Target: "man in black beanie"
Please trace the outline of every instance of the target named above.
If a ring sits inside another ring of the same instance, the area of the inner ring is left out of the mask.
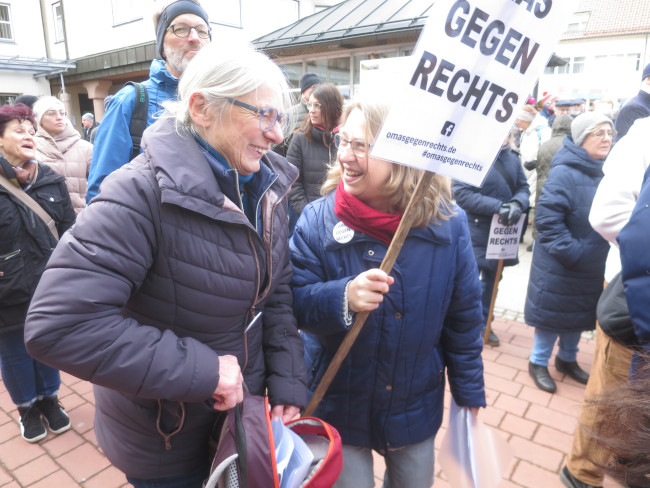
[[[650,116],[650,63],[644,69],[642,75],[642,83],[638,94],[630,99],[619,111],[618,115],[615,122],[615,128],[617,132],[616,141],[625,135],[636,120]]]
[[[102,182],[106,176],[130,161],[134,152],[139,151],[139,140],[145,127],[151,125],[163,110],[162,103],[177,96],[178,82],[187,65],[200,49],[211,41],[211,32],[208,16],[197,0],[163,0],[156,3],[157,7],[153,19],[157,42],[156,47],[157,58],[151,62],[149,78],[141,83],[146,92],[147,114],[146,124],[137,124],[140,128],[137,135],[131,122],[136,106],[136,101],[145,100],[145,93],[136,93],[136,88],[131,85],[126,85],[114,95],[97,131],[88,179],[87,204],[96,195]]]

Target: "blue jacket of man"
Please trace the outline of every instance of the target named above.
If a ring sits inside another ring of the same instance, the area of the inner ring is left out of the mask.
[[[485,405],[482,358],[480,286],[465,215],[461,209],[454,206],[455,215],[441,224],[410,230],[390,274],[396,279],[378,309],[370,312],[364,327],[314,414],[338,428],[344,444],[374,449],[381,452],[418,443],[436,434],[442,421],[446,367],[453,397],[460,406],[477,407]],[[346,284],[363,271],[379,267],[388,250],[386,244],[374,238],[346,227],[334,214],[334,192],[307,205],[297,223],[290,245],[293,269],[294,312],[305,343],[305,354],[309,374],[308,386],[312,395],[348,330],[343,317],[343,300]]]
[[[501,204],[516,200],[521,206],[522,212],[526,212],[529,206],[530,194],[530,189],[519,158],[516,153],[506,147],[500,151],[493,165],[490,169],[481,187],[477,187],[466,183],[455,181],[453,185],[453,194],[457,203],[467,214],[475,256],[479,269],[489,269],[496,272],[498,260],[485,258],[491,223],[494,214],[498,214]],[[514,186],[511,188],[507,180],[498,170],[496,165],[501,165]],[[504,265],[509,266],[518,264],[518,258],[505,260]]]
[[[570,135],[566,135],[563,147],[559,149],[552,161],[552,168],[541,193],[536,210],[535,221],[538,231],[533,254],[525,308],[526,323],[544,330],[557,333],[594,330],[596,322],[596,306],[603,287],[605,262],[610,245],[590,225],[588,217],[597,187],[603,176],[602,166],[604,161],[591,158],[583,148],[576,145]]]
[[[650,116],[650,93],[640,90],[637,95],[631,98],[620,110],[616,118],[615,127],[617,134],[616,138],[617,142],[621,138],[626,135],[630,128],[637,119],[644,118]]]
[[[635,334],[646,354],[650,354],[650,255],[648,251],[650,247],[650,167],[645,174],[642,188],[634,210],[628,222],[618,235],[617,239],[619,244],[622,268],[622,275],[629,311],[634,327]]]
[[[88,188],[86,198],[87,204],[98,193],[100,185],[105,177],[131,160],[133,144],[129,128],[136,101],[136,90],[131,84],[119,90],[110,101],[106,112],[97,132],[95,139],[88,179]],[[148,98],[148,113],[147,126],[150,126],[163,111],[162,103],[177,96],[178,79],[171,75],[164,66],[164,60],[154,59],[150,67],[150,78],[141,83],[146,87]]]

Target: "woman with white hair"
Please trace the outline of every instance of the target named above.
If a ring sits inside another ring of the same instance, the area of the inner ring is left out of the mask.
[[[179,85],[179,101],[168,105],[169,111],[144,132],[141,155],[106,178],[100,193],[79,217],[73,231],[66,234],[54,252],[33,299],[26,326],[26,346],[33,356],[94,384],[96,404],[95,431],[102,450],[135,487],[200,487],[209,473],[208,437],[219,410],[228,410],[243,400],[243,387],[253,394],[268,394],[273,416],[288,421],[306,404],[306,372],[301,344],[291,306],[287,195],[298,170],[269,149],[283,140],[281,125],[290,103],[288,85],[280,69],[266,56],[247,47],[225,49],[217,44],[204,47],[188,66]]]
[[[78,131],[73,127],[68,118],[63,102],[52,96],[46,96],[38,99],[33,108],[38,126],[36,135],[37,149],[37,159],[51,167],[55,172],[64,175],[73,206],[77,215],[85,206],[85,200],[88,183],[87,179],[92,155],[93,145],[82,139]]]

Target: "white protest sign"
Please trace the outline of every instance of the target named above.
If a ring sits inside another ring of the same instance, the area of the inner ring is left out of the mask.
[[[396,99],[374,143],[372,156],[446,175],[476,186],[480,186],[514,123],[517,114],[551,56],[557,40],[566,26],[574,5],[570,0],[460,0],[456,1],[436,1],[428,13],[428,19],[414,52],[406,61],[399,90],[384,95]]]
[[[486,251],[485,259],[512,259],[517,257],[519,244],[523,228],[523,223],[525,219],[525,215],[521,215],[517,223],[509,226],[504,225],[501,221],[498,214],[495,214],[492,219]]]

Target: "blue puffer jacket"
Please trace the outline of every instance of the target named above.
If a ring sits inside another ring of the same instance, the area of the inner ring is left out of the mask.
[[[133,142],[131,137],[129,128],[136,101],[136,90],[131,84],[119,90],[110,101],[106,112],[95,137],[92,158],[88,178],[88,188],[86,196],[87,204],[97,195],[100,186],[105,177],[131,160]],[[142,83],[147,90],[148,102],[148,113],[147,126],[151,126],[163,111],[162,103],[177,96],[178,79],[171,75],[164,67],[164,60],[154,59],[150,67],[150,77]]]
[[[602,167],[604,161],[591,158],[584,149],[575,145],[570,135],[566,135],[563,146],[556,154],[552,161],[552,167],[539,199],[535,221],[538,231],[532,262],[525,308],[525,319],[528,324],[552,332],[573,332],[594,329],[596,320],[596,305],[603,288],[605,262],[609,247],[608,243],[592,228],[588,220],[589,211],[598,185],[603,176]]]
[[[617,239],[619,243],[622,268],[622,276],[629,310],[634,326],[635,333],[646,354],[650,354],[650,308],[648,304],[650,300],[650,254],[648,250],[650,246],[650,187],[650,168],[645,173],[644,182],[636,206],[628,222],[618,235]]]
[[[493,215],[497,213],[502,203],[516,201],[521,205],[523,213],[529,208],[530,190],[519,157],[508,148],[502,149],[480,188],[461,182],[453,182],[453,194],[457,203],[467,214],[474,251],[479,268],[496,271],[498,264],[498,260],[492,259],[485,259],[486,249]],[[501,165],[515,187],[512,189],[502,174],[497,170],[496,165]],[[504,262],[507,267],[518,263],[518,257]]]
[[[479,282],[464,211],[455,206],[456,215],[440,224],[412,230],[406,240],[391,273],[395,281],[380,307],[371,313],[351,350],[315,413],[338,428],[345,444],[372,448],[382,452],[423,441],[437,432],[442,418],[446,368],[453,396],[460,406],[485,406],[480,330],[482,319]],[[334,215],[334,192],[306,206],[297,224],[290,246],[293,268],[294,312],[303,335],[309,378],[309,390],[313,392],[347,332],[342,313],[344,290],[347,283],[364,270],[379,267],[387,251],[385,244],[362,233],[350,230]]]

